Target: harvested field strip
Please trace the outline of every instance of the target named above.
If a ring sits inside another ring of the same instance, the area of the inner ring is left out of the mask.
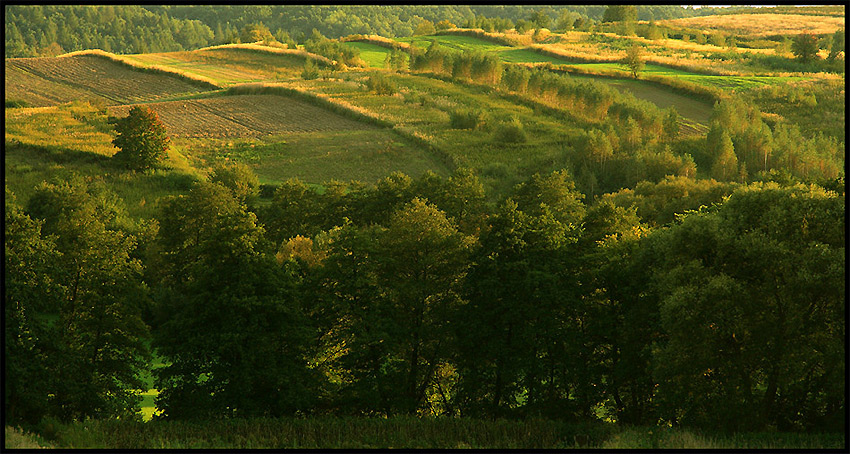
[[[38,107],[54,106],[75,100],[87,100],[97,102],[110,103],[108,99],[84,89],[76,88],[67,84],[47,79],[32,73],[32,72],[15,64],[13,60],[6,59],[5,64],[5,90],[4,95],[6,101],[25,101],[29,106]]]
[[[172,76],[168,76],[158,73],[139,72],[128,67],[98,56],[80,55],[79,56],[44,58],[28,58],[7,60],[11,66],[18,68],[55,84],[60,84],[104,98],[114,104],[147,101],[168,96],[202,91],[196,85]]]
[[[296,99],[271,95],[234,95],[208,98],[145,104],[157,113],[171,135],[175,137],[218,137],[222,138],[237,137],[256,137],[297,132],[355,130],[372,128],[371,126],[345,117]],[[124,117],[132,106],[116,106],[110,108],[110,114]]]
[[[495,52],[502,50],[512,49],[511,47],[504,44],[499,44],[479,38],[470,36],[450,35],[437,35],[433,36],[420,36],[409,38],[401,38],[397,41],[409,43],[411,45],[425,49],[430,45],[432,41],[437,41],[439,45],[445,48],[457,51],[472,51]]]
[[[345,37],[340,39],[341,42],[362,42],[372,44],[389,49],[399,48],[408,52],[411,46],[407,43],[405,43],[377,35],[354,35],[350,37]]]
[[[139,64],[122,56],[117,55],[97,49],[74,52],[57,57],[60,58],[87,55],[104,58],[134,70],[169,75],[167,76],[175,77],[204,89],[216,89],[220,87],[212,81],[204,77],[160,66],[144,65]]]
[[[365,109],[353,105],[345,101],[330,98],[329,96],[282,84],[258,84],[247,84],[235,86],[228,89],[227,93],[235,95],[246,94],[267,94],[287,96],[324,108],[341,115],[382,127],[393,127],[392,123]]]
[[[649,82],[631,79],[620,79],[588,76],[582,75],[574,75],[575,80],[592,80],[606,84],[623,91],[628,91],[638,98],[649,101],[663,110],[674,106],[682,118],[707,126],[713,108],[712,104],[698,100],[688,96],[675,93],[670,90]]]

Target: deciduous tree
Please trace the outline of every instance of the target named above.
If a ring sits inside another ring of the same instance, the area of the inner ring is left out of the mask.
[[[128,116],[116,121],[115,128],[117,135],[112,143],[120,150],[113,156],[132,170],[144,170],[151,169],[166,158],[170,140],[162,123],[155,112],[150,108],[137,106],[130,109]]]

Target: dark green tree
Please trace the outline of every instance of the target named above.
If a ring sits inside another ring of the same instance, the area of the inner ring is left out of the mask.
[[[307,344],[314,335],[298,301],[294,277],[288,268],[277,263],[270,245],[264,242],[262,226],[257,225],[256,217],[227,189],[217,184],[200,183],[187,195],[164,201],[158,246],[163,274],[159,282],[161,296],[157,329],[153,343],[169,364],[156,372],[156,385],[161,392],[156,402],[167,418],[241,417],[289,415],[312,408],[318,378],[307,366]]]
[[[56,250],[54,238],[42,234],[40,221],[31,219],[14,200],[14,196],[6,187],[5,217],[4,316],[4,371],[5,415],[8,424],[35,424],[51,413],[49,396],[55,389],[55,375],[51,373],[61,359],[56,353],[61,350],[60,331],[55,323],[51,323],[51,316],[60,313],[64,290],[56,280],[58,273],[56,266],[62,255]]]
[[[77,176],[68,181],[40,184],[26,206],[33,218],[43,220],[42,233],[56,237],[56,248],[61,254],[53,280],[61,285],[63,292],[57,314],[56,336],[61,344],[54,358],[61,358],[52,371],[55,388],[49,401],[54,416],[66,420],[93,417],[129,416],[137,411],[140,398],[137,392],[145,390],[140,375],[146,368],[149,360],[149,352],[142,340],[149,333],[141,318],[142,309],[147,304],[145,287],[141,280],[142,264],[136,257],[136,238],[120,230],[123,207],[121,200],[96,183],[88,183]]]
[[[797,59],[804,63],[819,59],[818,53],[819,49],[818,44],[818,40],[816,36],[810,33],[804,33],[796,36],[791,46],[791,51]]]
[[[657,262],[654,282],[661,297],[660,320],[666,338],[653,359],[662,418],[686,425],[726,429],[775,427],[779,430],[840,427],[844,410],[844,288],[844,198],[817,187],[781,188],[773,182],[739,189],[719,208],[686,216],[681,223],[667,231],[660,231],[653,242]],[[739,417],[733,420],[727,417],[733,410]]]
[[[243,203],[250,203],[254,201],[259,194],[259,180],[257,176],[251,168],[244,164],[234,162],[229,164],[218,164],[214,166],[209,176],[210,182],[219,184],[231,190],[234,196]]]

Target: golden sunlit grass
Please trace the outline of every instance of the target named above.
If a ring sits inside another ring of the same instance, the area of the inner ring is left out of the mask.
[[[833,33],[845,27],[845,17],[784,14],[735,14],[733,15],[717,15],[658,21],[659,24],[700,29],[705,30],[721,31],[738,35],[747,36],[792,35],[806,32],[817,34],[824,34]]]

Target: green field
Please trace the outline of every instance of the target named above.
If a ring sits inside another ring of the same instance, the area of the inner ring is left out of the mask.
[[[209,168],[214,162],[233,161],[244,163],[252,167],[263,183],[278,184],[289,178],[296,177],[308,183],[320,184],[333,180],[344,181],[355,180],[372,183],[397,170],[416,177],[429,169],[440,175],[448,175],[448,169],[436,158],[392,131],[383,129],[372,129],[355,131],[293,133],[281,136],[271,136],[255,139],[222,140],[218,139],[178,139],[173,142],[182,149],[198,168]]]
[[[346,42],[345,45],[358,49],[360,52],[360,58],[364,60],[371,68],[384,68],[384,62],[387,56],[390,52],[390,50],[384,47],[365,42]]]
[[[404,38],[398,38],[397,41],[401,42],[405,42],[417,47],[425,49],[430,45],[432,41],[436,41],[442,46],[446,48],[458,51],[470,51],[497,52],[512,49],[512,47],[495,43],[482,39],[468,36],[448,35],[432,35],[430,36],[420,36]]]
[[[640,75],[653,76],[659,76],[677,78],[704,86],[733,91],[756,88],[768,85],[784,84],[790,82],[805,80],[805,77],[793,76],[728,76],[699,74],[652,64],[646,64]],[[624,77],[630,77],[630,73],[624,65],[617,63],[570,63],[569,66],[585,71],[612,74]]]
[[[674,107],[682,117],[703,125],[707,125],[709,121],[713,108],[711,104],[691,97],[674,92],[655,83],[627,78],[619,78],[597,77],[573,73],[572,77],[578,80],[584,79],[604,83],[620,90],[632,93],[635,97],[649,101],[663,109]]]

